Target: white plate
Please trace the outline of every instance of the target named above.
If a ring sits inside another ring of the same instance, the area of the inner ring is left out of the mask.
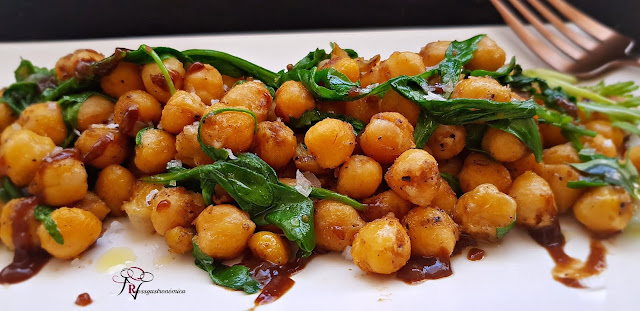
[[[468,261],[464,255],[452,259],[454,275],[444,279],[428,281],[412,287],[393,278],[364,274],[353,264],[338,254],[319,256],[293,278],[296,282],[292,289],[276,302],[257,308],[262,311],[301,308],[306,310],[381,309],[548,310],[640,310],[640,288],[637,282],[640,277],[640,229],[632,228],[608,242],[607,270],[594,283],[596,289],[584,290],[569,288],[553,280],[551,274],[553,263],[549,255],[520,229],[512,231],[501,244],[481,247],[487,251],[485,259],[475,262]],[[53,260],[35,277],[25,282],[9,286],[0,286],[0,309],[5,310],[31,309],[66,310],[76,308],[74,302],[79,293],[88,292],[95,301],[86,309],[129,308],[143,309],[194,308],[210,310],[246,310],[252,307],[256,296],[227,290],[212,284],[206,273],[194,266],[191,255],[170,257],[162,237],[143,235],[131,229],[125,217],[115,227],[105,223],[106,232],[89,251],[73,262]],[[169,46],[180,50],[192,48],[215,49],[236,55],[276,71],[299,59],[317,47],[329,49],[329,41],[336,41],[344,48],[353,48],[366,58],[379,53],[384,58],[394,51],[417,51],[428,42],[439,40],[464,39],[484,32],[494,39],[511,55],[515,55],[524,68],[544,66],[506,27],[452,28],[349,32],[324,32],[242,35],[138,38],[57,42],[0,43],[0,85],[8,85],[13,82],[13,71],[22,57],[39,66],[53,67],[58,58],[80,48],[90,48],[109,55],[117,47],[136,48],[143,43],[153,46]],[[118,295],[122,285],[112,282],[112,274],[97,272],[96,263],[111,247],[131,247],[137,258],[133,265],[153,273],[154,279],[140,289],[181,289],[185,294],[142,294],[135,299],[125,293]],[[567,253],[585,260],[588,252],[587,233],[571,219],[562,219],[563,227],[567,241]],[[607,81],[640,80],[640,69],[630,68],[614,72]],[[0,245],[0,267],[9,264],[13,254],[4,247]]]

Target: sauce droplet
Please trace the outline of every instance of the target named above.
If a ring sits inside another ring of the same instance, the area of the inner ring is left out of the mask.
[[[485,251],[483,249],[472,247],[474,248],[469,249],[467,256],[468,260],[473,261],[478,261],[483,259],[485,255]]]
[[[410,258],[406,265],[399,270],[396,274],[396,278],[397,278],[409,284],[414,284],[429,279],[437,279],[447,277],[453,274],[451,267],[449,256],[431,257],[425,257],[415,256]]]
[[[107,273],[112,274],[119,271],[133,263],[137,260],[137,258],[133,251],[127,247],[116,247],[108,250],[101,256],[96,265],[96,270],[101,273]]]
[[[75,304],[79,306],[86,306],[92,303],[93,301],[89,294],[87,293],[83,293],[79,295],[78,294],[77,300],[76,298]]]

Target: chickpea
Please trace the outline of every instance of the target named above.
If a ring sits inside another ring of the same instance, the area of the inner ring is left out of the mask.
[[[517,216],[516,223],[529,228],[539,228],[551,225],[553,221],[556,217],[558,212],[555,202],[554,196],[550,186],[544,179],[533,172],[528,171],[515,179],[508,194],[516,201],[517,207]]]
[[[163,188],[154,195],[150,203],[152,208],[151,219],[153,225],[157,233],[164,236],[165,232],[175,227],[184,227],[190,225],[197,216],[204,210],[205,206],[202,195],[187,190],[183,187]]]
[[[113,129],[104,127],[93,127],[84,131],[76,141],[75,146],[84,162],[98,168],[104,168],[112,164],[120,164],[127,158],[130,148],[129,143],[126,136],[120,133],[117,129]]]
[[[112,97],[117,98],[130,91],[137,90],[145,90],[144,85],[142,80],[140,66],[132,63],[124,62],[120,62],[110,74],[102,77],[100,82],[101,88],[106,94]]]
[[[104,220],[111,210],[101,198],[93,192],[88,191],[84,198],[69,205],[70,208],[77,208],[82,209],[88,211],[92,213],[101,220]]]
[[[275,169],[280,169],[286,166],[293,158],[296,154],[297,141],[293,131],[283,123],[279,121],[263,121],[258,124],[258,128],[254,139],[252,151],[268,164]]]
[[[594,148],[597,152],[602,154],[608,157],[617,157],[617,149],[612,140],[598,133],[595,137],[586,137],[584,136],[580,139],[583,140],[584,146],[587,148]]]
[[[382,164],[391,164],[399,155],[408,150],[415,147],[413,136],[413,128],[406,118],[399,113],[391,112],[382,112],[373,116],[360,137],[360,142],[363,152],[370,157]]]
[[[55,69],[57,80],[62,82],[70,79],[80,73],[94,63],[104,59],[105,56],[93,50],[87,49],[80,49],[59,59],[55,65]]]
[[[345,103],[345,114],[349,116],[353,117],[363,122],[367,123],[371,120],[372,116],[380,112],[381,112],[380,105],[381,100],[376,96],[369,96],[362,98],[355,101]]]
[[[557,145],[543,151],[543,162],[546,164],[558,164],[577,163],[581,162],[579,158],[578,153],[570,143],[563,144]]]
[[[263,83],[255,81],[249,81],[235,86],[222,97],[221,101],[224,105],[234,107],[242,107],[253,112],[256,115],[258,122],[266,121],[272,104],[272,97],[268,90]]]
[[[284,265],[289,261],[290,251],[286,240],[279,235],[268,231],[262,231],[253,234],[249,240],[248,246],[254,256],[277,265]]]
[[[146,173],[152,174],[162,172],[166,170],[166,163],[175,158],[174,157],[176,152],[175,141],[175,137],[165,131],[157,129],[149,129],[141,133],[141,143],[135,147],[135,156],[134,160],[137,168]]]
[[[640,146],[634,146],[630,148],[629,153],[629,159],[633,164],[636,168],[638,170],[640,170]]]
[[[405,229],[398,220],[391,214],[366,224],[356,235],[353,242],[351,253],[354,263],[362,270],[366,272],[372,272],[382,274],[390,274],[396,272],[408,262],[411,254],[411,240]]]
[[[366,87],[373,84],[378,83],[382,83],[389,79],[387,70],[383,70],[382,63],[377,63],[363,72],[366,72],[361,75],[360,83],[362,87]]]
[[[345,162],[349,158],[353,152],[355,147],[355,141],[356,137],[353,131],[353,127],[348,123],[337,119],[327,118],[317,123],[310,128],[305,135],[304,141],[308,149],[315,158],[320,166],[324,168],[334,168]]]
[[[234,154],[242,153],[250,149],[254,139],[255,119],[250,115],[244,112],[232,111],[229,111],[216,114],[209,114],[205,119],[201,121],[201,137],[203,142],[207,145],[218,149],[223,148],[231,149]],[[208,110],[211,111],[223,108],[223,105],[214,105]]]
[[[594,131],[600,134],[606,138],[611,140],[617,149],[619,149],[623,147],[624,140],[625,136],[624,132],[619,128],[611,126],[611,122],[604,120],[594,120],[590,121],[584,125],[586,129]]]
[[[232,205],[224,204],[223,205],[209,206],[196,218],[195,222],[197,233],[195,239],[196,243],[204,253],[216,259],[230,259],[239,256],[247,246],[250,238],[254,232],[255,228],[255,224],[251,221],[248,214]]]
[[[540,132],[544,147],[549,148],[561,144],[567,143],[569,141],[562,135],[561,128],[548,124],[539,123],[538,127]]]
[[[30,130],[39,135],[51,138],[56,145],[62,144],[67,137],[68,131],[63,119],[62,110],[56,102],[48,102],[46,103],[34,104],[27,107],[20,116],[17,122],[25,129]]]
[[[457,224],[451,218],[448,214],[436,208],[430,207],[416,207],[409,212],[403,219],[403,223],[411,240],[411,251],[412,255],[422,256],[441,257],[448,258],[452,253],[460,234]]]
[[[197,62],[190,66],[185,75],[184,79],[185,89],[189,92],[195,92],[198,97],[207,105],[211,104],[213,100],[219,100],[225,93],[224,85],[222,77],[218,70],[209,64],[203,64]]]
[[[200,101],[200,99],[187,92],[180,90],[175,93],[169,100],[162,111],[162,114],[160,122],[162,129],[172,134],[178,134],[182,131],[184,127],[200,120],[206,110],[206,106]]]
[[[426,45],[421,49],[420,54],[423,60],[424,64],[428,67],[432,67],[438,64],[443,60],[444,60],[446,51],[450,45],[451,41],[437,41],[435,42],[431,42]]]
[[[171,96],[170,91],[164,76],[160,70],[160,67],[155,63],[150,63],[143,66],[141,72],[143,83],[147,92],[160,102],[165,103],[168,101]],[[178,59],[171,57],[162,61],[168,71],[175,88],[177,90],[183,89],[183,79],[185,75],[185,71],[182,63]]]
[[[189,125],[184,127],[182,132],[179,133],[176,137],[176,159],[181,161],[185,164],[192,167],[209,164],[215,162],[203,152],[197,139],[198,124],[194,125]]]
[[[88,189],[88,185],[87,180],[88,176],[83,163],[77,157],[75,150],[67,150],[45,158],[29,186],[29,191],[37,196],[39,203],[54,206],[63,206],[84,198]]]
[[[287,81],[281,85],[276,92],[275,114],[286,122],[289,122],[289,118],[292,117],[299,118],[304,112],[315,108],[315,100],[312,95],[300,82],[292,81]]]
[[[50,216],[55,222],[64,240],[64,244],[58,244],[51,236],[42,223],[38,228],[37,233],[41,242],[42,247],[53,256],[60,259],[71,259],[76,257],[89,248],[98,238],[102,230],[102,222],[92,213],[83,209],[62,207],[53,211]]]
[[[373,195],[381,183],[383,175],[381,165],[371,158],[360,155],[353,155],[340,167],[338,175],[337,191],[355,199],[362,199]]]
[[[466,68],[470,70],[474,70],[478,69],[491,71],[495,71],[504,65],[506,58],[506,54],[504,50],[497,45],[495,41],[485,35],[477,44],[477,50],[473,54],[473,58],[467,63]]]
[[[509,172],[504,166],[484,155],[479,153],[471,153],[465,160],[464,165],[459,175],[458,175],[461,187],[464,192],[468,192],[474,189],[479,185],[489,183],[497,187],[499,191],[506,193],[510,187],[512,182]]]
[[[360,69],[356,60],[352,59],[348,57],[342,57],[332,58],[319,66],[319,70],[327,68],[334,68],[339,72],[345,75],[350,81],[355,82],[360,79]]]
[[[116,103],[114,111],[114,122],[118,124],[121,132],[134,138],[140,129],[156,124],[161,120],[162,108],[161,103],[148,93],[144,91],[134,90],[126,93],[121,96]]]
[[[441,178],[440,185],[436,194],[431,203],[431,207],[432,206],[441,210],[452,216],[458,199],[455,193],[447,182]]]
[[[620,232],[628,225],[633,213],[633,201],[630,195],[622,188],[610,186],[592,188],[583,194],[575,203],[573,207],[573,211],[576,219],[588,229],[593,232],[601,234],[610,234]]]
[[[529,155],[522,158],[516,161],[503,163],[509,172],[512,180],[513,180],[527,171],[532,171],[539,174],[542,169],[543,165],[544,164],[536,162],[534,154],[530,153]]]
[[[390,187],[403,198],[410,201],[415,204],[424,206],[429,205],[437,193],[440,186],[441,180],[436,161],[430,154],[423,150],[417,149],[410,149],[399,156],[389,169],[385,175],[385,180]]]
[[[457,176],[460,172],[462,168],[464,163],[464,158],[460,155],[459,155],[452,158],[446,160],[442,160],[438,162],[438,166],[441,173],[445,173],[453,176]]]
[[[449,159],[454,157],[460,153],[464,149],[466,137],[466,131],[463,126],[447,125],[438,125],[438,126],[429,139],[426,145],[433,151],[431,153],[436,160],[440,161]]]
[[[150,233],[154,233],[155,229],[151,220],[152,207],[150,203],[154,195],[164,188],[164,185],[147,183],[138,180],[135,185],[131,190],[132,194],[128,201],[123,203],[121,209],[125,211],[133,227],[142,232]]]
[[[478,240],[492,242],[498,240],[497,229],[508,227],[516,218],[517,205],[515,200],[507,195],[499,191],[497,187],[491,184],[482,184],[461,196],[456,205],[454,212],[454,220],[461,226],[461,230],[467,233],[473,238]]]
[[[425,70],[425,66],[423,62],[422,57],[418,54],[410,52],[393,52],[389,58],[381,63],[381,72],[386,81],[388,79],[403,75],[411,76],[423,73]]]
[[[376,219],[382,218],[388,214],[391,213],[400,218],[404,217],[414,206],[411,202],[402,198],[394,190],[389,190],[365,199],[361,202],[366,206],[366,209],[360,213],[363,219],[368,222],[372,221]]]
[[[1,168],[16,186],[21,187],[27,186],[36,174],[42,161],[55,147],[53,141],[48,137],[41,136],[27,129],[16,130],[10,137],[5,140],[0,148],[0,164]]]
[[[384,96],[380,102],[379,112],[397,112],[403,115],[409,122],[412,126],[416,125],[420,109],[416,104],[409,100],[403,97],[398,93],[390,89]]]
[[[17,117],[5,102],[0,102],[0,131],[3,131],[14,122],[17,120]],[[2,94],[0,91],[0,96],[1,98]]]
[[[485,133],[482,140],[482,148],[490,154],[496,160],[504,162],[513,162],[523,157],[528,151],[527,146],[515,136],[513,134],[497,129],[489,127]]]
[[[552,190],[558,211],[559,214],[563,214],[571,208],[578,199],[582,193],[584,189],[573,189],[567,187],[567,183],[571,181],[578,181],[581,175],[574,169],[568,165],[564,164],[553,164],[555,165],[544,164],[539,173],[540,176],[547,181]]]
[[[307,171],[312,173],[316,175],[325,175],[331,173],[332,171],[328,169],[321,167],[316,158],[312,155],[304,144],[298,143],[296,150],[296,154],[294,158],[295,167],[301,171]]]
[[[489,77],[469,77],[469,78],[462,80],[456,84],[452,93],[451,98],[461,98],[482,99],[491,100],[499,102],[509,102],[512,98],[510,88],[503,86],[494,79]]]
[[[86,100],[81,106],[78,112],[77,123],[77,129],[80,131],[84,131],[94,124],[106,124],[114,113],[114,103],[102,96],[97,95],[93,95]]]
[[[191,228],[181,227],[183,226],[178,226],[173,228],[166,231],[164,235],[166,244],[169,246],[169,252],[173,253],[180,254],[190,253],[193,249],[192,240],[195,235],[195,230]]]
[[[355,235],[365,224],[365,223],[354,208],[339,202],[328,200],[321,200],[315,204],[314,223],[317,245],[322,249],[341,252],[348,246],[352,244]]]
[[[223,88],[225,92],[232,88],[237,82],[244,79],[244,77],[233,77],[225,75],[222,75],[223,84]]]
[[[123,203],[131,197],[131,193],[136,183],[136,180],[133,174],[125,168],[115,163],[104,168],[99,174],[95,186],[95,190],[98,196],[103,199],[110,210],[112,215],[117,216],[124,216],[124,211],[122,207]]]
[[[29,204],[35,207],[35,203],[33,198],[19,198],[8,201],[0,210],[0,240],[6,245],[9,250],[14,251],[15,248],[13,240],[13,216],[15,211],[18,207],[23,208],[22,204]],[[40,245],[40,240],[36,232],[40,223],[31,212],[26,220],[29,233],[31,240],[30,244],[35,245]]]

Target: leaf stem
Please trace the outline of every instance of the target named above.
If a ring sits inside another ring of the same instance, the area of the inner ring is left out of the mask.
[[[164,77],[168,86],[171,95],[174,95],[176,91],[175,86],[169,73],[166,67],[163,62],[159,56],[153,49],[146,45],[142,45],[149,56],[153,58],[154,62],[159,66],[160,70]]]

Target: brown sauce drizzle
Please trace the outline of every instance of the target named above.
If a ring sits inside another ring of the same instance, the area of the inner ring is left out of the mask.
[[[98,158],[103,154],[114,139],[113,133],[108,133],[107,135],[103,136],[99,139],[96,142],[86,154],[82,157],[82,161],[86,163],[94,161]]]
[[[467,259],[471,261],[477,261],[482,260],[485,256],[485,252],[484,250],[479,248],[474,247],[470,249],[467,254]]]
[[[78,294],[77,300],[76,298],[75,304],[79,306],[86,306],[92,303],[93,301],[89,294],[87,293],[83,293],[79,295]]]
[[[33,212],[37,204],[36,198],[32,197],[23,200],[15,205],[15,209],[11,217],[12,221],[13,239],[15,250],[13,262],[0,271],[0,284],[15,284],[26,280],[37,274],[50,259],[50,255],[38,245],[33,244],[33,238],[30,231],[29,220],[34,217]]]
[[[537,243],[546,248],[556,265],[552,271],[553,278],[557,281],[567,286],[577,288],[586,288],[580,280],[600,274],[606,267],[606,249],[600,240],[592,239],[590,245],[590,252],[587,261],[583,262],[568,255],[564,252],[565,239],[560,229],[559,221],[555,220],[552,225],[541,228],[529,230],[529,234]]]
[[[473,247],[478,245],[477,241],[473,239],[469,236],[465,234],[461,234],[459,239],[456,243],[453,251],[451,256],[455,256],[462,253],[467,247]]]
[[[423,257],[415,256],[410,258],[406,265],[399,270],[396,274],[396,278],[397,278],[409,284],[414,284],[429,279],[437,279],[447,277],[453,274],[451,267],[449,256],[429,257]]]

